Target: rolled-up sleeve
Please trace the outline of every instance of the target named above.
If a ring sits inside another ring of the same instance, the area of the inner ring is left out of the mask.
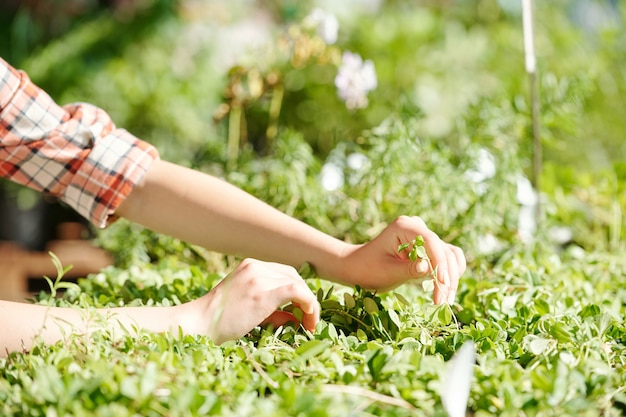
[[[16,70],[0,58],[0,176],[56,197],[71,207],[98,227],[104,227],[113,220],[115,211],[145,174],[154,160],[158,159],[158,152],[153,146],[116,127],[106,112],[90,104],[78,103],[60,107],[42,90],[35,85],[24,72]]]

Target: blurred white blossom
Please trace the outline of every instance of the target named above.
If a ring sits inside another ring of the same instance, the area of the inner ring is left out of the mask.
[[[80,365],[79,366],[76,362],[72,362],[67,368],[67,372],[70,374],[75,374],[80,373],[82,369]]]
[[[357,171],[364,167],[367,162],[369,162],[369,160],[367,156],[361,153],[356,152],[349,154],[346,160],[348,167],[352,169],[353,170]]]
[[[369,165],[370,160],[367,156],[361,153],[357,152],[353,152],[346,157],[345,162],[346,167],[349,168],[347,175],[347,181],[350,186],[355,186],[362,181],[364,176],[369,170],[367,169]]]
[[[480,148],[476,157],[475,158],[475,166],[465,172],[465,176],[476,185],[477,192],[481,195],[487,191],[487,185],[485,181],[495,176],[496,170],[495,158],[486,148]]]
[[[305,18],[304,23],[307,26],[315,28],[318,35],[328,44],[333,44],[337,41],[339,24],[337,18],[332,14],[326,12],[320,8],[316,8]]]
[[[344,175],[342,167],[333,162],[328,162],[323,165],[321,170],[320,177],[320,181],[323,188],[329,191],[334,191],[342,187],[344,183]]]
[[[536,206],[539,201],[538,196],[528,179],[524,176],[519,175],[517,182],[517,191],[516,195],[518,203],[521,205],[518,218],[518,233],[523,242],[527,242],[531,240],[537,228],[537,213]]]
[[[516,196],[518,203],[524,206],[533,206],[537,203],[538,199],[537,195],[532,186],[529,180],[524,176],[520,175],[517,179],[517,191]]]
[[[342,64],[335,79],[335,84],[338,89],[338,96],[345,102],[348,109],[365,108],[368,104],[367,93],[377,87],[377,78],[373,62],[370,60],[363,61],[360,55],[346,51],[342,57]]]
[[[585,250],[581,247],[577,245],[570,245],[566,250],[569,256],[570,256],[575,259],[584,259],[587,255]]]
[[[482,182],[495,176],[496,172],[496,166],[494,157],[486,148],[481,148],[478,150],[478,154],[475,159],[475,168],[468,170],[465,174],[470,180],[476,183]]]
[[[478,237],[476,242],[477,252],[481,255],[489,255],[497,252],[503,249],[504,245],[497,237],[490,233],[488,233]]]
[[[345,20],[353,22],[358,20],[363,14],[374,14],[378,13],[383,5],[384,0],[316,0],[314,3],[319,7],[331,12],[340,17],[343,22]]]
[[[551,242],[557,245],[564,245],[572,241],[573,237],[573,232],[569,227],[563,226],[556,226],[548,229],[548,237]]]

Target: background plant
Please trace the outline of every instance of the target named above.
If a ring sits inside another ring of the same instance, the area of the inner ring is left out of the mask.
[[[89,100],[109,110],[120,125],[158,144],[163,157],[221,176],[280,209],[338,237],[358,243],[370,238],[399,214],[420,214],[441,237],[464,248],[470,266],[460,283],[456,304],[437,308],[416,281],[385,294],[333,285],[304,274],[323,307],[321,324],[313,335],[295,326],[255,329],[243,339],[216,346],[207,338],[167,334],[115,339],[103,331],[87,341],[70,334],[64,343],[15,354],[0,362],[0,414],[7,415],[341,415],[445,415],[439,395],[447,360],[470,338],[479,353],[468,404],[473,415],[618,416],[626,410],[626,359],[624,231],[623,94],[623,4],[599,26],[588,27],[576,16],[583,3],[606,7],[603,2],[537,2],[537,32],[543,132],[546,149],[542,201],[546,212],[532,241],[523,243],[518,234],[520,180],[529,175],[530,147],[528,94],[523,67],[521,22],[516,2],[410,2],[397,0],[345,12],[348,2],[266,2],[272,28],[265,39],[271,44],[320,5],[337,16],[339,27],[336,49],[355,51],[375,63],[378,87],[368,94],[369,106],[350,114],[332,86],[336,65],[323,69],[314,61],[296,69],[284,56],[266,55],[257,61],[264,84],[272,69],[280,72],[279,80],[302,77],[301,89],[285,90],[271,148],[244,146],[228,167],[228,125],[213,125],[213,117],[233,79],[226,71],[239,63],[249,78],[250,61],[227,62],[213,36],[246,17],[251,5],[233,2],[231,11],[199,7],[202,2],[155,2],[126,21],[105,11],[69,26],[66,34],[17,61],[60,101]],[[35,302],[86,308],[125,305],[171,305],[193,299],[209,291],[238,260],[213,254],[121,221],[99,236],[99,242],[115,254],[118,264],[77,282],[58,299],[42,292]],[[272,95],[261,95],[246,109],[246,131],[267,133]],[[298,106],[304,99],[315,104],[310,120],[301,120]],[[554,235],[558,230],[567,231],[565,240]]]

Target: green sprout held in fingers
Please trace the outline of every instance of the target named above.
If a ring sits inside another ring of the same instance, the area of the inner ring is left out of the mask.
[[[402,252],[408,249],[408,257],[411,261],[415,262],[424,260],[428,263],[430,279],[427,279],[422,282],[423,291],[429,292],[434,290],[434,286],[437,281],[436,279],[437,275],[437,267],[433,268],[432,264],[426,252],[425,243],[424,239],[421,235],[417,235],[413,240],[407,243],[400,244],[398,247],[398,253]]]
[[[434,291],[435,285],[439,286],[439,282],[437,279],[437,266],[433,267],[432,263],[426,252],[425,241],[421,235],[417,235],[414,239],[409,242],[400,244],[398,247],[398,253],[408,250],[408,258],[413,262],[426,261],[428,265],[430,278],[428,278],[422,281],[422,287],[425,292],[430,292]],[[447,303],[442,304],[444,305],[438,307],[439,311],[438,312],[442,321],[448,324],[453,319],[458,329],[459,325],[451,306]]]

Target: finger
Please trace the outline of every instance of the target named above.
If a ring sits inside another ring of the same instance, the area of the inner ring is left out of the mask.
[[[420,259],[415,262],[411,261],[407,261],[407,266],[409,270],[408,275],[410,277],[422,278],[428,275],[431,271],[429,262],[425,259]]]
[[[433,268],[436,268],[437,274],[437,284],[433,295],[435,303],[438,304],[445,302],[450,284],[450,279],[448,267],[446,245],[437,235],[431,232],[424,237],[427,254],[431,261]]]
[[[452,284],[450,294],[448,295],[450,304],[450,299],[454,301],[458,287],[458,283],[460,278],[466,269],[466,260],[463,251],[458,247],[453,245],[449,245],[450,250],[452,253],[456,263],[457,271],[457,275]]]
[[[294,280],[271,291],[276,306],[284,305],[289,302],[296,304],[304,313],[302,321],[304,326],[309,330],[314,331],[316,325],[319,320],[319,305],[315,296],[308,287],[305,282],[301,280]]]
[[[316,301],[315,306],[316,307],[314,312],[310,314],[303,314],[301,323],[304,328],[312,332],[314,332],[320,317],[320,309],[321,309],[320,305]],[[301,306],[295,302],[294,305],[302,310]]]
[[[275,329],[288,323],[294,323],[299,324],[299,321],[292,313],[284,311],[278,310],[274,312],[261,323],[262,326],[267,324],[271,324]]]
[[[446,245],[447,256],[447,260],[448,270],[450,281],[448,287],[448,292],[446,296],[446,302],[449,304],[453,304],[455,299],[456,290],[458,285],[458,280],[460,275],[458,269],[458,263],[454,252],[451,245]]]
[[[450,245],[457,259],[457,262],[459,266],[459,276],[463,275],[465,273],[467,266],[466,262],[466,258],[463,251],[460,247],[454,245]]]
[[[320,307],[316,297],[310,290],[295,268],[284,264],[270,262],[265,264],[275,274],[271,279],[273,288],[271,290],[277,307],[278,306],[291,302],[303,311],[302,321],[302,325],[308,330],[313,332],[319,320],[320,314]]]

